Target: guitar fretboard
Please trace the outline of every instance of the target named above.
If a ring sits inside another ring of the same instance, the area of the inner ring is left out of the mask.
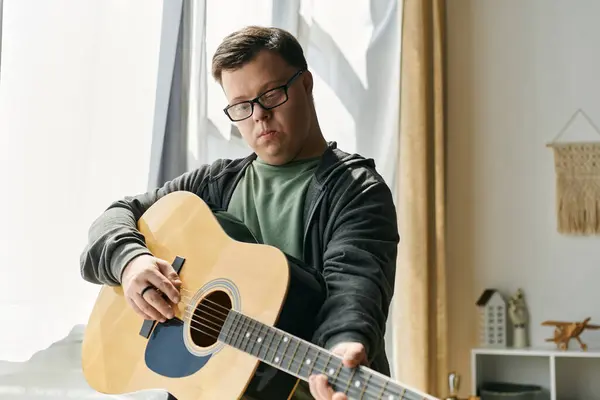
[[[268,326],[235,311],[230,311],[218,339],[229,345],[254,356],[264,362],[301,379],[308,381],[309,376],[313,374],[324,374],[328,376],[328,381],[335,391],[344,392],[349,398],[364,399],[393,400],[436,400],[431,397],[401,386],[390,379],[365,367],[349,368],[343,366],[341,358],[315,345],[272,327]]]

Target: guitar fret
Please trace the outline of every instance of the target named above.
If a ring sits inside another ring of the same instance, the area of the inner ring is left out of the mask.
[[[255,345],[259,346],[258,347],[258,348],[255,355],[259,358],[263,357],[260,355],[263,348],[264,337],[262,332],[263,326],[262,324],[258,324],[258,330],[254,339]]]
[[[328,356],[324,364],[320,369],[322,373],[326,375],[330,384],[333,388],[337,390],[341,390],[338,383],[340,380],[339,376],[342,370],[343,366],[341,359],[336,358],[335,359],[331,353],[326,353]],[[322,355],[320,351],[315,359],[315,365]],[[336,367],[334,361],[336,361],[340,364]]]
[[[306,346],[306,351],[305,351],[303,356],[300,358],[299,362],[299,366],[297,372],[300,376],[301,374],[301,370],[309,351],[310,348],[307,344]],[[299,340],[299,346],[301,342]]]
[[[361,389],[359,400],[362,400],[368,386],[370,378],[372,377],[372,374],[368,374],[368,375],[363,384],[362,385],[362,391]]]
[[[347,394],[355,394],[360,400],[364,397],[368,390],[370,385],[372,385],[374,390],[377,386],[377,377],[372,374],[366,369],[362,367],[357,368],[359,369],[355,369],[349,380],[351,385],[348,385],[347,390],[350,392]],[[373,381],[371,384],[371,379]]]
[[[377,377],[376,379],[383,382],[380,395],[377,397],[387,400],[398,400],[409,399],[406,397],[409,393],[406,388],[402,388],[389,381],[387,378],[383,378]]]
[[[345,394],[347,394],[350,387],[351,387],[352,381],[356,372],[356,369],[353,369],[352,373],[349,378],[348,378],[346,387],[344,391]]]
[[[241,328],[239,334],[242,335],[242,339],[240,342],[239,348],[244,351],[248,351],[249,338],[251,337],[250,328],[246,318],[242,316],[241,320],[242,320]]]
[[[255,320],[251,320],[250,323],[251,327],[250,330],[250,334],[249,343],[251,343],[250,355],[251,354],[257,356],[254,349],[257,342],[257,337],[256,333],[257,323]]]
[[[269,340],[271,329],[268,327],[262,324],[261,331],[262,332],[262,328],[264,328],[264,333],[262,333],[261,351],[259,354],[259,358],[262,359],[267,359],[269,351],[269,346],[270,340]]]
[[[283,338],[283,340],[285,344],[281,357],[279,361],[283,364],[284,358],[285,360],[285,355],[289,346],[290,341],[288,336],[284,335]]]
[[[267,344],[265,345],[266,349],[265,354],[263,358],[266,360],[268,359],[269,353],[270,348],[273,341],[274,336],[274,330],[270,329],[268,329],[266,335],[264,335],[269,337],[269,340]]]
[[[275,332],[274,335],[276,335],[279,339],[276,346],[273,355],[273,359],[270,361],[276,364],[279,362],[279,359],[277,355],[278,353],[279,347],[283,339],[283,335],[277,331],[273,331]]]
[[[250,321],[246,322],[245,320],[243,327],[244,326],[243,330],[244,332],[243,346],[243,350],[251,354],[251,346],[250,346],[252,342],[251,340],[252,334],[251,330],[252,330],[251,322]]]
[[[381,391],[381,392],[378,397],[381,399],[385,394],[385,391],[388,384],[388,381],[386,380],[383,385]]]
[[[365,384],[367,380],[365,377],[366,372],[361,368],[357,368],[352,370],[352,374],[348,380],[348,384],[347,388],[348,394],[355,394],[358,396],[362,396],[361,393],[363,391],[363,387],[366,387]]]
[[[227,342],[227,337],[228,333],[232,330],[231,328],[234,323],[235,316],[232,316],[230,319],[229,316],[225,318],[225,323],[224,321],[223,327],[219,333],[217,339],[223,341]]]
[[[240,339],[240,345],[242,337],[240,337],[239,333],[240,327],[240,323],[242,320],[241,316],[239,316],[234,313],[230,313],[226,320],[231,320],[230,331],[225,333],[226,342],[230,342],[234,347],[239,347],[239,344],[237,344],[238,339]]]
[[[327,372],[329,363],[330,363],[332,357],[332,353],[329,353],[328,356],[327,361],[326,361],[322,372],[327,375],[330,375]]]
[[[233,317],[235,321],[235,325],[233,329],[232,335],[234,340],[234,346],[240,346],[242,342],[243,338],[243,336],[238,333],[243,327],[243,319],[241,315],[237,315],[233,314]],[[239,338],[239,344],[235,344],[238,340]]]
[[[303,364],[307,366],[306,377],[308,377],[311,375],[315,365],[317,363],[320,356],[320,353],[318,349],[314,349],[310,346],[306,346],[308,347],[306,356]],[[310,353],[313,349],[315,353],[314,358],[313,356],[312,358]]]
[[[335,358],[335,361],[332,366],[328,369],[326,373],[329,377],[329,380],[336,391],[341,391],[347,394],[354,393],[360,393],[362,382],[361,373],[362,373],[360,368],[349,368],[344,366],[341,359]],[[335,368],[336,364],[338,368]]]
[[[294,339],[297,343],[291,356],[290,357],[289,365],[288,366],[288,370],[291,371],[292,363],[293,362],[297,351],[299,346],[300,346],[300,342],[298,339]]]
[[[334,380],[335,378],[336,380],[339,375],[343,367],[343,365],[340,361],[340,365],[338,367],[334,376]]]
[[[312,363],[310,363],[310,367],[307,373],[307,377],[311,375],[315,365],[316,365],[317,361],[321,355],[321,352],[318,350],[316,350],[316,354]]]

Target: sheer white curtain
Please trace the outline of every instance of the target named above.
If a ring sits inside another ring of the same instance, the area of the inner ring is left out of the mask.
[[[173,44],[160,42],[162,36],[176,37],[177,24],[165,24],[164,18],[176,17],[182,1],[140,0],[110,0],[92,1],[70,0],[37,1],[32,0],[5,0],[3,6],[2,66],[0,73],[0,179],[3,189],[0,198],[0,315],[2,319],[0,334],[0,360],[21,361],[67,335],[74,325],[86,322],[99,287],[82,281],[79,271],[79,256],[86,242],[87,230],[93,219],[114,200],[128,194],[146,191],[148,182],[152,136],[156,115],[164,115],[172,64]]]

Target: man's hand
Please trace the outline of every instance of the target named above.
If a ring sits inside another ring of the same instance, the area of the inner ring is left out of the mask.
[[[128,303],[138,315],[145,319],[154,320],[163,322],[174,317],[173,305],[177,304],[180,298],[179,289],[181,282],[177,274],[168,262],[146,254],[134,258],[124,269],[122,275],[122,285],[126,299]],[[169,304],[162,296],[163,292],[173,304]],[[152,287],[151,289],[143,291],[148,287]]]
[[[367,358],[365,348],[361,343],[353,342],[345,342],[337,344],[331,351],[332,353],[342,357],[343,359],[343,365],[346,367],[353,368],[363,364],[364,366],[367,362]],[[347,396],[343,393],[340,392],[334,393],[333,389],[328,384],[326,375],[321,374],[319,375],[313,375],[309,377],[309,385],[312,396],[317,400],[347,400]]]

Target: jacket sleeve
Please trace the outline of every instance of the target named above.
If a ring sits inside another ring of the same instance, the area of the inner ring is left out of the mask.
[[[341,342],[353,341],[363,343],[370,363],[379,351],[385,331],[390,302],[393,294],[397,251],[399,240],[395,207],[391,193],[387,185],[380,179],[375,179],[371,176],[360,184],[355,182],[337,200],[332,209],[330,220],[331,229],[326,231],[323,274],[328,290],[328,294],[317,320],[316,341],[322,346],[329,349]]]
[[[198,169],[184,174],[166,183],[160,188],[135,196],[126,197],[111,204],[91,225],[88,232],[88,241],[80,257],[80,272],[83,279],[91,283],[115,286],[120,285],[122,271],[129,261],[142,254],[151,254],[145,243],[144,237],[137,228],[137,221],[151,205],[167,194],[176,191],[188,191],[200,195],[200,193],[210,166],[203,166]]]

